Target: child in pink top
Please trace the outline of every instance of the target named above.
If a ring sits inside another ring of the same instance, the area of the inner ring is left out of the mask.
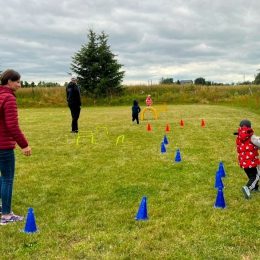
[[[146,100],[146,104],[147,106],[151,106],[153,102],[152,103],[151,95],[149,94]]]

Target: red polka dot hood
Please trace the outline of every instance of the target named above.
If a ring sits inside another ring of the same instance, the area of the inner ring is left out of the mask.
[[[238,153],[238,158],[239,164],[241,168],[252,168],[258,166],[260,162],[258,158],[258,147],[253,143],[252,143],[251,139],[254,133],[253,129],[247,126],[243,126],[238,128],[236,141],[236,149]]]

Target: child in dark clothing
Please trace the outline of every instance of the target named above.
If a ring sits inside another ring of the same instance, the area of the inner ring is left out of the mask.
[[[258,151],[260,147],[260,138],[254,135],[254,131],[251,127],[251,121],[245,119],[240,122],[239,127],[237,133],[233,134],[237,135],[236,142],[236,149],[238,153],[238,159],[240,167],[243,168],[249,179],[247,185],[242,188],[242,190],[246,199],[251,199],[251,194],[249,193],[258,191],[258,187],[259,187],[258,183],[260,175],[260,172],[258,166],[260,163]]]
[[[136,100],[133,101],[132,112],[132,122],[133,124],[136,119],[137,123],[138,125],[139,123],[139,118],[138,116],[141,110],[141,109],[138,104],[138,101]]]

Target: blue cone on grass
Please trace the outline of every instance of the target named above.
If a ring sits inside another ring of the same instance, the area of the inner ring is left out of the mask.
[[[34,233],[38,231],[37,227],[36,226],[36,222],[34,214],[33,208],[29,208],[26,221],[25,227],[23,231],[23,232],[28,233]]]
[[[226,175],[223,164],[221,161],[219,165],[219,170],[218,170],[221,177],[221,178],[225,178],[226,176]]]
[[[216,171],[215,184],[215,188],[217,189],[221,188],[221,189],[225,188],[223,183],[222,180],[221,176],[219,171]]]
[[[168,143],[168,141],[166,135],[164,135],[164,144],[167,145]]]
[[[161,153],[165,153],[166,151],[166,149],[163,141],[161,144]]]
[[[221,188],[219,188],[218,191],[215,204],[214,207],[215,208],[221,208],[225,209],[226,207],[226,205],[223,192]]]
[[[148,220],[147,205],[147,198],[145,195],[142,199],[138,212],[135,218],[135,220]]]
[[[180,151],[178,148],[176,154],[175,158],[175,162],[181,162],[181,158]]]

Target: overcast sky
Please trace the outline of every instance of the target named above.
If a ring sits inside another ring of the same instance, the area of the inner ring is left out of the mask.
[[[22,76],[22,80],[38,83],[39,81],[63,83],[69,81],[69,77],[71,58],[88,40],[87,35],[88,29],[92,29],[98,34],[102,31],[109,35],[108,43],[113,53],[117,55],[118,62],[124,65],[125,77],[123,83],[128,85],[158,83],[162,77],[177,80],[194,80],[198,77],[202,77],[209,81],[228,83],[237,82],[248,80],[252,81],[260,68],[260,0],[131,0],[71,0],[67,1],[59,0],[0,0],[1,11],[0,22],[0,70],[12,68],[18,71]]]

